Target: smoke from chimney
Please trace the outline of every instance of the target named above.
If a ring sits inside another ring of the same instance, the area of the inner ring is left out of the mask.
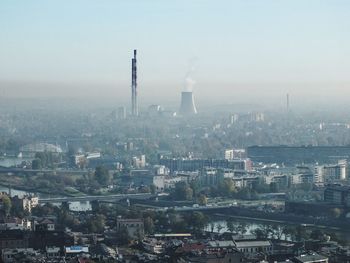
[[[184,83],[185,88],[184,91],[188,92],[192,92],[193,90],[193,88],[196,83],[192,76],[196,68],[196,63],[198,59],[197,57],[193,57],[193,58],[189,60],[189,69],[185,76],[185,85]]]

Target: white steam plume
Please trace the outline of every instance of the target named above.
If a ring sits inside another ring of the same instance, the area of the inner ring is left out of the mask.
[[[195,71],[196,67],[196,63],[198,59],[197,57],[194,57],[189,60],[189,69],[187,73],[186,72],[184,87],[185,85],[185,91],[190,92],[194,91],[193,90],[193,88],[196,83],[192,76],[194,71]]]

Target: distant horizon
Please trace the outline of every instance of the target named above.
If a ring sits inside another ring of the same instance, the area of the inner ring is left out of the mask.
[[[193,91],[195,102],[199,109],[211,107],[217,105],[244,104],[249,104],[258,105],[264,108],[286,108],[286,95],[289,94],[291,108],[299,107],[306,108],[310,106],[330,108],[334,106],[335,102],[338,106],[350,103],[350,96],[344,96],[346,93],[346,84],[339,84],[338,89],[331,88],[333,84],[319,83],[306,83],[313,87],[318,87],[319,91],[310,90],[290,92],[292,88],[280,90],[282,83],[237,83],[227,85],[220,89],[219,85],[214,85],[217,92],[216,96],[211,95],[207,88],[201,89],[200,84]],[[105,103],[109,104],[114,103],[127,108],[131,107],[131,88],[120,85],[102,85],[88,83],[84,86],[79,86],[72,83],[55,83],[33,82],[25,84],[5,82],[0,82],[0,98],[23,99],[48,99],[65,100],[63,99],[92,100],[96,100],[96,104],[100,105]],[[151,92],[147,93],[148,88],[139,83],[138,88],[138,99],[140,107],[147,107],[153,104],[165,106],[170,104],[172,108],[180,106],[181,93],[183,90],[172,85],[173,89],[169,90],[160,91],[155,94]],[[233,87],[232,92],[228,94],[224,87]],[[256,94],[253,89],[259,89],[263,90],[263,94]],[[50,94],[47,93],[48,87],[55,87]],[[31,89],[32,94],[25,94],[26,89]],[[121,94],[118,92],[121,88],[125,89],[125,93]],[[296,83],[292,86],[289,82],[289,87],[303,85]],[[78,95],[69,92],[73,88]],[[332,93],[328,94],[327,89],[332,89]]]
[[[279,2],[270,0],[262,1],[219,0],[214,2],[209,0],[193,1],[181,0],[169,3],[154,0],[145,2],[135,1],[111,1],[97,2],[92,0],[62,1],[49,1],[35,0],[26,2],[14,0],[0,3],[0,97],[67,97],[108,99],[112,97],[129,107],[131,92],[131,60],[134,48],[138,50],[138,92],[140,105],[149,104],[179,103],[181,91],[190,83],[200,111],[200,104],[207,106],[214,104],[243,103],[261,104],[265,107],[283,107],[287,92],[291,97],[291,107],[308,107],[312,105],[331,107],[335,100],[339,104],[350,103],[350,61],[343,58],[350,56],[350,38],[348,32],[350,21],[347,12],[350,7],[350,2],[339,0],[328,2],[298,0]]]

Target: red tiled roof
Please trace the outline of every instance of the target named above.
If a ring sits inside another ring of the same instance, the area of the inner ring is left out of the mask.
[[[197,251],[203,251],[206,247],[206,245],[202,243],[186,243],[188,244],[184,244],[181,248],[180,246],[177,250],[177,252],[181,253],[185,252],[186,254],[186,252]]]

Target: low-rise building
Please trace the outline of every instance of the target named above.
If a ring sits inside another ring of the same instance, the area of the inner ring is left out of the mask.
[[[66,257],[74,257],[78,255],[83,254],[89,253],[89,247],[87,246],[67,246],[69,247],[64,247],[64,252]]]
[[[28,236],[26,232],[19,230],[1,230],[0,233],[0,249],[11,248],[15,249],[18,248],[24,248],[28,247],[29,242],[28,241]]]
[[[60,257],[60,253],[61,251],[59,247],[46,247],[46,257],[49,259],[59,258]]]
[[[350,207],[350,186],[334,185],[329,185],[325,188],[324,195],[324,201],[333,204],[340,205],[348,207]]]
[[[165,243],[164,241],[153,238],[144,238],[142,242],[143,248],[147,251],[151,253],[158,254],[160,254],[164,252],[165,250]]]
[[[3,263],[22,262],[30,262],[28,261],[22,261],[21,258],[23,259],[27,258],[26,259],[33,257],[35,258],[36,257],[40,254],[32,248],[15,248],[11,249],[9,248],[5,248],[7,249],[2,249],[1,254],[1,258]]]
[[[223,249],[232,248],[236,247],[236,243],[235,245],[234,241],[229,240],[225,241],[227,240],[220,241],[222,240],[215,240],[213,241],[209,241],[207,246],[209,250],[210,249],[219,249],[217,248]]]
[[[125,229],[127,232],[129,237],[131,238],[138,239],[143,237],[144,235],[144,223],[142,219],[126,219],[118,218],[117,221],[117,231],[121,231]]]
[[[34,224],[34,230],[41,231],[55,231],[55,224],[52,220],[45,218],[44,218],[37,221],[35,221]]]
[[[13,230],[17,229],[22,230],[30,230],[31,228],[31,223],[30,221],[26,219],[22,219],[14,217],[9,217],[11,218],[5,218],[1,221],[0,222],[0,229],[5,230]]]
[[[12,206],[19,210],[20,211],[26,211],[30,213],[32,209],[33,208],[39,205],[39,200],[37,196],[27,195],[26,195],[22,197],[15,196],[11,199],[12,203]]]
[[[246,240],[242,241],[234,241],[236,248],[245,255],[253,255],[259,253],[264,253],[269,254],[273,253],[273,247],[271,242],[267,240],[263,241],[253,240]]]
[[[244,262],[244,256],[240,253],[236,251],[232,250],[228,251],[221,251],[210,253],[190,253],[186,255],[181,256],[177,262],[180,263],[196,262],[201,263],[237,263]]]

